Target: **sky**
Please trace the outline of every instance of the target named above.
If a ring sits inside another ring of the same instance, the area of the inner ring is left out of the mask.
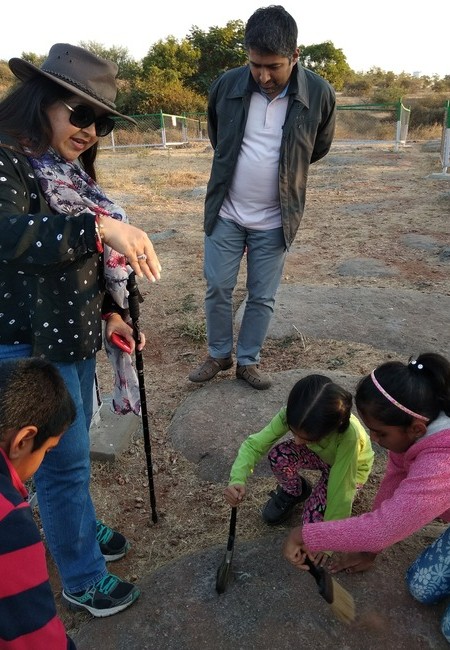
[[[200,0],[141,3],[134,2],[130,5],[107,3],[102,0],[79,0],[73,5],[67,5],[58,0],[47,0],[43,3],[35,0],[23,0],[19,3],[9,3],[6,11],[9,17],[0,39],[0,60],[7,60],[12,57],[21,57],[22,53],[46,54],[55,42],[66,42],[77,45],[82,41],[94,41],[106,47],[118,46],[126,48],[133,59],[141,60],[154,43],[171,35],[180,40],[186,37],[194,26],[206,32],[212,27],[224,27],[228,21],[240,19],[245,23],[254,10],[278,0],[258,2],[246,0]],[[365,72],[374,67],[397,73],[446,76],[450,74],[449,40],[450,36],[450,0],[440,0],[424,3],[419,11],[416,4],[402,0],[378,0],[368,4],[358,0],[327,0],[302,2],[290,0],[281,3],[296,20],[299,32],[299,43],[306,46],[329,41],[342,50],[351,68],[357,72]]]

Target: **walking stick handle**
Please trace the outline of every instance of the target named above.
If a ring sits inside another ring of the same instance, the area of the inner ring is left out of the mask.
[[[128,297],[128,303],[130,315],[133,325],[133,332],[136,343],[140,343],[140,331],[139,327],[140,309],[139,303],[144,301],[140,293],[137,285],[135,272],[133,271],[129,276],[127,286],[129,294]]]

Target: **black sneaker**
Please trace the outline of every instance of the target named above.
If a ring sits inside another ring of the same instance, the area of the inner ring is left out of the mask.
[[[106,561],[111,561],[118,560],[124,557],[130,548],[130,544],[122,534],[114,530],[97,520],[97,532],[96,537],[100,547],[100,549]]]
[[[108,574],[90,588],[84,591],[75,593],[68,593],[62,590],[62,598],[69,609],[80,610],[87,610],[95,617],[105,617],[113,615],[123,610],[136,601],[140,594],[140,590],[133,584],[124,581],[112,574]]]
[[[302,484],[302,493],[298,496],[291,495],[286,492],[278,485],[275,491],[270,492],[271,497],[264,507],[262,513],[262,517],[265,522],[270,525],[277,525],[287,520],[292,514],[294,507],[308,498],[312,489],[310,484],[301,476]]]

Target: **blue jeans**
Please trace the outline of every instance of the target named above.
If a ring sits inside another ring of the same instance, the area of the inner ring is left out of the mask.
[[[406,580],[409,591],[414,598],[423,604],[435,604],[446,597],[450,596],[450,525],[444,533],[423,551],[407,571]],[[450,605],[444,613],[441,622],[441,630],[446,639],[450,643]]]
[[[258,364],[260,357],[260,351],[265,339],[273,312],[276,292],[281,280],[286,254],[286,250],[282,227],[265,231],[245,228],[230,220],[219,217],[210,236],[205,236],[204,255],[204,274],[207,284],[205,300],[205,308],[207,328],[208,352],[213,358],[225,358],[231,356],[233,348],[233,313],[232,296],[236,284],[242,258],[247,246],[247,301],[237,340],[236,353],[237,362],[241,365],[249,365]]]
[[[89,428],[92,415],[95,363],[94,359],[70,363],[53,363],[59,370],[76,405],[76,420],[64,434],[56,448],[46,455],[34,478],[40,514],[47,546],[58,568],[63,588],[70,593],[85,590],[108,573],[105,562],[96,538],[96,516],[89,489],[90,477],[90,449]],[[0,345],[0,359],[30,356],[31,348],[27,345]]]

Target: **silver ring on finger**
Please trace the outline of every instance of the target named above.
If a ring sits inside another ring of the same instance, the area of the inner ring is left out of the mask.
[[[137,255],[137,259],[139,260],[146,261],[147,259],[147,258],[146,254],[140,254],[142,255]]]

